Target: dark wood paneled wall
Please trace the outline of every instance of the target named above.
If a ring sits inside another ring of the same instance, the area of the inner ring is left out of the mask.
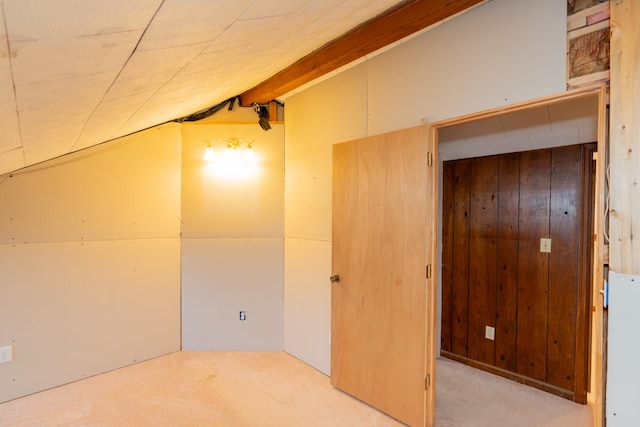
[[[516,320],[518,272],[517,263],[519,246],[518,241],[519,227],[518,216],[520,187],[519,176],[520,170],[518,153],[500,156],[499,169],[499,185],[498,238],[497,281],[496,328],[496,367],[515,372],[516,360]]]
[[[485,338],[485,326],[495,326],[496,306],[497,233],[498,217],[498,157],[484,157],[470,160],[469,268],[468,357],[489,364],[495,364],[495,347],[494,342]]]
[[[585,370],[584,350],[577,349],[577,345],[587,342],[576,334],[588,334],[584,313],[587,308],[579,293],[589,290],[589,276],[584,274],[584,266],[590,263],[584,256],[589,234],[583,210],[588,208],[591,175],[586,152],[594,149],[593,145],[565,147],[445,162],[443,167],[442,342],[443,354],[449,353],[526,378],[549,385],[551,389],[566,390],[571,397],[583,400],[587,390],[576,392],[576,369]],[[551,253],[541,252],[540,238],[551,238]],[[495,327],[495,340],[486,339],[485,332],[486,326]],[[581,380],[580,388],[587,387]]]
[[[549,150],[521,153],[520,160],[520,179],[518,255],[518,285],[516,355],[516,373],[542,381],[546,380],[546,354],[548,311],[548,293],[549,285],[548,266],[549,258],[548,254],[540,252],[540,238],[549,237],[550,174],[551,154]]]
[[[452,289],[452,352],[466,356],[468,351],[469,273],[469,212],[470,190],[470,161],[461,161],[455,164],[455,180],[453,212],[453,234]]]

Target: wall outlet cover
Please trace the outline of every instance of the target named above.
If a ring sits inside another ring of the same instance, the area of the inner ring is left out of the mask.
[[[495,338],[495,328],[490,326],[486,326],[485,329],[485,338],[490,340],[494,340]]]
[[[11,345],[7,346],[0,347],[0,363],[3,363],[12,362],[13,350]]]

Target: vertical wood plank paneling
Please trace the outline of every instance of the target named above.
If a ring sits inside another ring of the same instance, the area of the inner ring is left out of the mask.
[[[452,315],[452,352],[462,356],[467,356],[468,346],[467,338],[468,324],[468,291],[469,269],[469,208],[470,186],[470,160],[460,160],[455,162],[455,175],[453,224],[453,262],[455,266],[453,274],[452,302],[453,306]]]
[[[519,154],[509,154],[500,156],[499,171],[499,194],[497,242],[498,240],[497,259],[496,333],[496,366],[511,371],[515,371],[516,363],[516,321],[518,266],[518,217],[519,191]]]
[[[485,363],[494,364],[495,358],[495,341],[485,338],[485,330],[486,326],[495,327],[496,297],[496,262],[497,232],[498,156],[471,159],[470,202],[469,265],[469,313],[468,336],[468,357]]]
[[[637,20],[640,15],[640,2],[628,0],[612,0],[611,5],[611,67],[610,106],[610,161],[611,181],[610,198],[611,202],[610,225],[610,269],[618,273],[640,275],[640,240],[637,236],[640,225],[640,210],[636,207],[640,197],[640,156],[638,145],[640,138],[640,99],[638,82],[640,82],[640,27]]]
[[[591,172],[588,154],[595,146],[571,146],[525,153],[516,153],[448,162],[443,171],[443,208],[443,275],[450,279],[443,278],[443,299],[454,320],[443,329],[443,340],[451,333],[451,350],[444,350],[472,361],[476,361],[520,375],[524,380],[533,379],[547,384],[557,390],[573,391],[575,400],[584,403],[586,378],[588,319],[589,258],[591,247],[589,239],[592,221],[589,210],[593,199],[589,195]],[[552,254],[539,252],[541,237],[552,239]],[[495,342],[485,338],[485,327],[495,325]],[[467,345],[466,352],[454,349],[456,340],[462,344],[465,337]],[[463,309],[468,311],[465,325]],[[465,237],[468,251],[464,251]],[[460,330],[459,322],[466,327]]]
[[[578,289],[580,244],[580,223],[581,205],[580,201],[581,179],[580,165],[581,161],[581,154],[579,145],[554,149],[551,153],[551,177],[550,238],[552,239],[551,254],[549,261],[549,294],[547,352],[547,383],[572,391],[574,387],[577,295]]]
[[[452,351],[452,312],[453,308],[452,304],[453,276],[453,220],[455,169],[455,162],[443,162],[443,177],[442,181],[443,185],[442,218],[442,263],[441,279],[442,287],[441,324],[441,349],[447,351]]]
[[[595,272],[593,268],[596,253],[595,249],[596,245],[593,238],[595,228],[595,212],[601,212],[595,207],[596,193],[596,161],[592,158],[597,149],[597,143],[584,145],[580,147],[581,157],[581,193],[580,236],[581,240],[580,244],[576,322],[576,359],[575,363],[574,400],[579,403],[586,403],[589,380],[589,359],[592,346],[590,331],[592,316],[592,283],[603,283],[595,277]],[[595,321],[596,314],[593,313]]]
[[[527,195],[520,198],[519,217],[518,286],[516,356],[516,372],[541,381],[546,381],[546,361],[548,306],[548,270],[549,254],[540,252],[540,238],[549,236],[549,226],[550,150],[522,153],[520,166],[521,170],[520,181],[521,194]]]

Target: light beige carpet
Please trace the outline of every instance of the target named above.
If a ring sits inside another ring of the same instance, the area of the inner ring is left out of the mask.
[[[397,421],[333,388],[328,377],[284,352],[178,352],[12,401],[0,404],[0,426],[244,426],[402,426]],[[570,427],[590,426],[588,408],[534,389],[488,374],[449,360],[439,359],[437,363],[436,426],[443,427],[557,426]]]
[[[332,388],[327,376],[283,352],[178,352],[12,401],[0,405],[0,426],[7,426],[184,426],[279,426],[397,426],[401,424],[372,408]]]
[[[436,426],[443,427],[592,427],[592,412],[588,406],[575,403],[548,393],[468,366],[445,358],[439,358],[436,364]]]

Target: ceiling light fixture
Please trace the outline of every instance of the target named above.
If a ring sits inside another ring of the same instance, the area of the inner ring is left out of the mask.
[[[254,141],[249,141],[239,138],[230,138],[228,139],[216,139],[212,141],[205,141],[207,145],[204,153],[203,160],[210,162],[219,159],[221,153],[217,152],[214,147],[216,145],[220,145],[224,146],[224,157],[227,159],[238,159],[242,158],[247,161],[255,161],[255,156],[253,147]]]
[[[205,160],[204,171],[207,173],[219,178],[230,179],[234,181],[240,181],[257,176],[261,172],[260,157],[255,153],[253,141],[249,141],[239,138],[230,138],[228,139],[217,139],[210,141],[206,141],[206,146],[203,159]]]
[[[207,161],[211,161],[214,160],[215,156],[215,154],[213,146],[211,142],[210,141],[207,145],[206,149],[205,147],[205,152],[203,158],[203,160]]]

